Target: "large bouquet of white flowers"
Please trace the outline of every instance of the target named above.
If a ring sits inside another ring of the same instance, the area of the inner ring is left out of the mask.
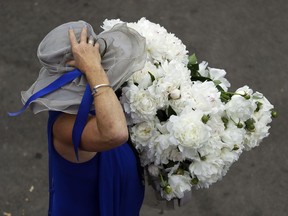
[[[142,166],[147,168],[150,175],[159,178],[159,189],[163,198],[170,200],[174,198],[182,198],[185,191],[190,191],[192,187],[200,188],[207,187],[224,176],[233,162],[237,161],[243,150],[249,150],[257,146],[264,137],[268,136],[269,124],[274,113],[273,106],[261,93],[252,91],[248,86],[241,87],[234,92],[228,92],[230,84],[225,77],[226,72],[221,69],[209,68],[207,62],[198,63],[194,54],[189,57],[185,45],[173,34],[169,33],[159,25],[142,18],[137,23],[127,23],[128,27],[133,28],[146,38],[147,48],[147,61],[145,67],[131,76],[122,88],[121,102],[126,113],[131,139],[137,150],[139,150]],[[123,21],[118,20],[105,20],[102,27],[105,30],[111,29],[114,25]]]

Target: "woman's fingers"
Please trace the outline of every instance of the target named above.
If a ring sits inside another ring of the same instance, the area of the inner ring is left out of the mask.
[[[73,29],[69,29],[68,33],[69,31],[69,37],[72,48],[73,46],[74,48],[75,44],[78,44],[75,34]]]
[[[69,29],[69,36],[70,42],[72,46],[72,47],[76,45],[77,43],[78,45],[78,42],[73,29]],[[81,32],[80,39],[80,43],[82,42],[87,43],[87,27],[84,27]]]
[[[81,32],[80,40],[80,44],[82,42],[83,43],[87,43],[87,27],[84,27]]]
[[[76,63],[75,60],[69,60],[71,61],[67,61],[66,63],[68,66],[75,67]]]

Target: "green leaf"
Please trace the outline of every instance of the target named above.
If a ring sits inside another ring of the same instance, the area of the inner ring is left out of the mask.
[[[206,124],[210,118],[210,115],[209,114],[207,115],[204,114],[201,119],[204,124]]]
[[[253,95],[253,97],[252,98],[256,100],[262,99],[264,97],[261,97]]]
[[[154,66],[156,66],[156,68],[160,68],[158,67],[161,66],[161,63],[154,63]]]
[[[173,108],[170,106],[169,105],[167,112],[168,110],[168,117],[169,119],[171,115],[177,115]]]
[[[200,76],[201,78],[201,76],[198,71],[199,69],[199,65],[197,64],[189,64],[188,62],[188,66],[187,66],[190,71],[191,71],[191,76],[193,77],[195,77],[198,76],[196,77]]]
[[[221,117],[221,119],[225,127],[226,130],[227,128],[227,127],[229,120],[225,117]]]
[[[201,156],[200,152],[198,152],[199,158],[203,161],[207,160],[206,159],[206,156]]]
[[[195,53],[191,55],[190,55],[188,59],[189,60],[189,64],[197,64],[197,59]]]
[[[164,110],[157,110],[156,116],[157,116],[160,122],[163,122],[168,120],[169,118]]]
[[[216,86],[221,84],[221,81],[217,80],[213,80],[213,81]]]
[[[164,190],[166,194],[170,194],[174,191],[173,190],[169,184],[165,185],[167,186],[164,186],[163,190]]]
[[[149,74],[151,78],[152,83],[155,79],[154,75],[150,72],[148,71]]]
[[[228,93],[224,91],[221,91],[220,98],[222,102],[226,103],[231,100],[231,95]]]
[[[184,175],[184,169],[180,168],[177,169],[175,174],[180,175]]]
[[[239,148],[239,146],[235,144],[232,150],[235,151],[237,151]]]
[[[216,87],[220,92],[224,92],[224,90],[220,85],[216,85]]]
[[[199,181],[199,178],[198,180],[197,176],[191,180],[191,184],[193,185],[197,185]]]
[[[197,76],[192,76],[191,79],[191,81],[199,81],[203,82],[208,81],[212,81],[210,78],[206,77],[199,76],[195,75]]]

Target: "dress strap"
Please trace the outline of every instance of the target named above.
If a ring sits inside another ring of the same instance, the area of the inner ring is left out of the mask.
[[[87,84],[77,115],[73,128],[72,137],[73,144],[74,146],[74,150],[77,160],[79,160],[78,153],[78,149],[80,144],[82,133],[87,122],[93,100],[93,96],[91,94],[91,89],[89,85],[90,84]]]
[[[53,181],[53,177],[52,154],[53,136],[52,132],[53,126],[53,125],[58,116],[62,113],[61,112],[51,111],[49,113],[48,126],[47,126],[48,144],[48,156],[49,176],[49,201],[48,216],[51,216],[53,207],[53,199],[54,193]]]

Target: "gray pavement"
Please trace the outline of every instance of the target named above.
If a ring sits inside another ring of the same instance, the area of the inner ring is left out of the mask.
[[[188,205],[173,211],[164,211],[153,207],[155,203],[152,198],[152,193],[148,190],[140,216],[166,215],[229,216],[288,216],[288,178],[287,105],[288,31],[288,0],[240,0],[236,1],[228,0],[177,0],[125,0],[119,1],[105,0],[81,0],[32,0],[0,0],[0,96],[1,100],[0,117],[0,215],[11,216],[46,216],[48,198],[47,177],[46,114],[39,114],[35,116],[29,111],[16,118],[8,118],[5,112],[17,110],[21,106],[19,92],[27,89],[37,77],[40,66],[36,57],[36,49],[42,38],[54,27],[68,21],[82,19],[92,24],[96,29],[105,18],[119,18],[125,21],[136,21],[141,17],[145,17],[166,27],[168,31],[176,34],[187,46],[191,53],[195,52],[200,60],[207,60],[210,66],[226,70],[233,89],[247,84],[253,89],[262,92],[275,106],[280,115],[272,124],[271,135],[263,141],[260,147],[243,154],[221,181],[213,185],[208,189],[194,190],[192,199]]]

